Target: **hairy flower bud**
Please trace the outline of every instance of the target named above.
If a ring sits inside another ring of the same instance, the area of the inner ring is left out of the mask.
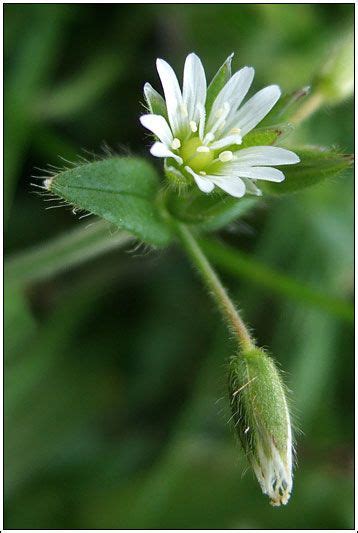
[[[254,348],[233,357],[230,362],[229,379],[229,388],[232,417],[242,445],[249,461],[261,486],[263,493],[268,495],[272,505],[277,506],[288,502],[292,488],[292,438],[290,418],[285,392],[285,388],[278,371],[273,361],[262,349]]]

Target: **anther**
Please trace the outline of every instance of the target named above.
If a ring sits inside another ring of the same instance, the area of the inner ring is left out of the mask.
[[[202,153],[206,153],[210,152],[210,148],[206,146],[199,146],[196,150],[197,152]]]
[[[196,122],[194,121],[190,121],[189,124],[192,132],[196,133],[198,128]]]
[[[179,139],[178,138],[174,138],[171,144],[171,147],[176,150],[177,148],[178,150],[181,146],[181,143]]]
[[[200,171],[199,174],[203,176],[206,176],[208,174],[204,171]]]
[[[224,151],[219,154],[219,160],[222,162],[227,162],[232,160],[233,159],[233,155],[232,151]]]
[[[241,129],[239,128],[232,128],[230,131],[231,134],[239,134],[241,133]]]

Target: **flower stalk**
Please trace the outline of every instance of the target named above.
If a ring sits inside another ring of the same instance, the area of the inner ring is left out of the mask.
[[[175,226],[177,234],[185,250],[197,269],[228,326],[238,339],[240,345],[243,350],[253,349],[255,345],[247,327],[240,316],[238,311],[229,296],[221,281],[187,226],[176,221]]]
[[[197,269],[226,322],[238,341],[238,352],[230,359],[228,380],[230,404],[234,426],[246,455],[264,494],[268,496],[273,506],[285,505],[289,500],[292,489],[292,434],[290,416],[286,396],[286,391],[279,372],[272,358],[267,355],[263,349],[257,347],[239,313],[189,228],[180,222],[172,220],[173,224],[182,245]]]

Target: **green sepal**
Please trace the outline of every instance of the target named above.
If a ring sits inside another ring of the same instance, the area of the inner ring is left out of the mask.
[[[283,165],[279,167],[285,175],[285,180],[280,183],[275,183],[264,181],[260,182],[260,187],[264,193],[278,195],[297,192],[306,188],[317,184],[331,178],[336,177],[351,167],[353,162],[353,156],[339,153],[336,149],[330,149],[319,147],[307,147],[299,149],[291,148],[300,158],[300,163],[293,165]]]
[[[306,86],[289,93],[283,94],[275,105],[272,109],[261,122],[260,125],[261,127],[272,126],[273,124],[291,120],[290,118],[305,99],[309,95],[311,91],[310,86]]]
[[[144,94],[147,106],[149,111],[153,114],[160,115],[167,119],[167,109],[165,101],[163,97],[147,82],[144,86]]]
[[[243,142],[239,147],[239,149],[245,148],[253,146],[259,146],[274,145],[279,139],[280,141],[293,131],[293,126],[288,123],[284,123],[273,126],[267,127],[262,127],[255,129],[251,131],[243,138]],[[234,148],[237,150],[238,147]]]
[[[234,424],[244,450],[250,458],[255,457],[257,448],[260,443],[269,458],[271,451],[267,437],[271,437],[278,451],[285,457],[289,443],[289,434],[290,422],[285,387],[278,370],[272,358],[266,354],[262,348],[254,348],[243,352],[231,359],[229,369],[229,394]]]
[[[214,101],[216,97],[220,91],[225,85],[231,77],[231,65],[232,59],[234,54],[232,53],[226,60],[223,64],[219,69],[209,85],[207,92],[206,103],[206,114],[209,115],[211,109]]]
[[[127,157],[113,157],[103,160],[84,164],[64,171],[45,181],[45,185],[49,192],[61,198],[76,209],[84,210],[99,216],[120,228],[128,231],[143,241],[156,246],[164,246],[170,241],[171,237],[169,228],[161,215],[160,207],[158,202],[159,182],[155,169],[143,159]]]
[[[167,206],[169,211],[174,217],[183,222],[190,225],[194,225],[199,229],[206,231],[215,231],[224,227],[249,211],[259,201],[253,197],[246,197],[239,199],[231,197],[218,191],[207,195],[197,190],[183,191],[180,195],[175,192],[168,197],[167,202]]]
[[[182,167],[178,168],[177,164],[173,158],[168,158],[164,160],[164,173],[170,184],[174,186],[177,191],[187,190],[188,186],[192,185],[193,181],[191,176],[189,176],[187,172],[183,171]],[[178,191],[177,194],[181,194]]]

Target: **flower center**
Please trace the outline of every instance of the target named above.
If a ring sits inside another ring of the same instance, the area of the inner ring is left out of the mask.
[[[180,154],[183,159],[185,164],[191,167],[194,172],[198,172],[203,170],[212,162],[214,158],[214,154],[209,147],[203,145],[199,137],[193,137],[183,143],[180,149]]]

